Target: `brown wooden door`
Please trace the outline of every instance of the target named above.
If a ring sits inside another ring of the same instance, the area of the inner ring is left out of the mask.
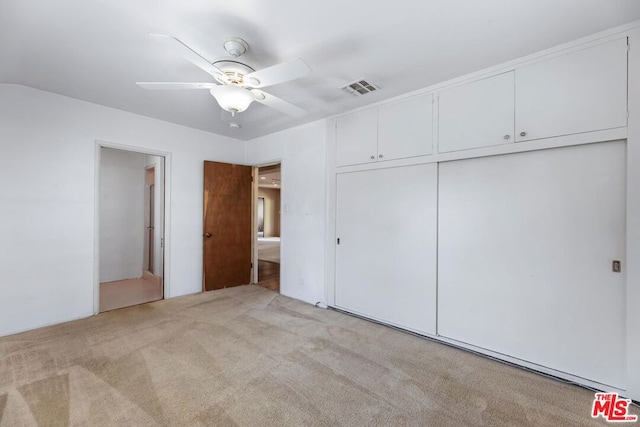
[[[207,291],[246,284],[250,283],[251,267],[251,244],[252,238],[251,213],[252,167],[206,161],[204,161],[204,215],[203,250],[204,290]]]

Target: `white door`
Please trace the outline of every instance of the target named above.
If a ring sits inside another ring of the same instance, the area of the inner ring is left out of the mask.
[[[429,94],[419,96],[381,107],[378,112],[378,160],[382,161],[428,155],[433,153],[433,96]]]
[[[422,165],[337,174],[337,196],[336,229],[339,242],[336,247],[335,305],[346,310],[401,327],[424,333],[435,334],[436,296],[437,164]]]
[[[513,71],[498,75],[444,91],[439,94],[439,136],[438,140],[439,152],[447,152],[512,143],[514,139],[514,80]]]
[[[627,37],[524,67],[516,70],[516,127],[517,141],[521,141],[627,126]]]
[[[625,142],[619,141],[441,163],[439,179],[439,208],[438,331],[440,335],[605,384],[625,389],[625,363]],[[612,272],[612,260],[622,261],[622,273]]]
[[[336,124],[336,166],[343,166],[377,162],[377,109],[372,109],[354,113],[338,118]]]

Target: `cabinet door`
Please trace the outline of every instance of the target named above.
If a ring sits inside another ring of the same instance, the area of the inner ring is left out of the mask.
[[[625,239],[625,143],[618,141],[442,163],[440,167],[439,208],[438,333],[447,337],[615,387],[625,388],[625,275],[612,271],[612,260],[621,260],[624,269]]]
[[[419,96],[380,108],[378,112],[378,160],[381,161],[420,156],[433,154],[433,138],[432,134],[433,124],[432,114],[433,110],[433,96],[430,94]]]
[[[377,160],[377,109],[372,109],[351,114],[338,118],[336,125],[336,167],[374,162]]]
[[[528,66],[516,70],[516,123],[517,141],[522,141],[627,126],[627,39],[623,38]]]
[[[512,71],[441,92],[439,96],[439,136],[438,140],[439,152],[448,152],[504,144],[513,142],[514,116],[514,77]]]
[[[336,245],[336,264],[335,305],[361,315],[424,333],[435,333],[436,299],[437,164],[432,164],[421,165],[338,174],[337,185],[336,231],[341,243]]]

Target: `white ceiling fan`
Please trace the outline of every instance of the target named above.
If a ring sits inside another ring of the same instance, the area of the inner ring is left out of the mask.
[[[208,89],[221,107],[233,115],[245,111],[253,101],[255,101],[289,115],[298,117],[305,115],[307,111],[260,89],[262,88],[297,79],[308,75],[312,70],[301,58],[262,69],[257,71],[248,65],[234,59],[247,52],[248,44],[240,38],[234,37],[226,40],[223,47],[233,58],[219,60],[212,63],[178,39],[172,36],[157,34],[150,34],[176,49],[183,57],[215,78],[216,82],[193,83],[189,82],[137,82],[136,84],[144,89],[155,90],[198,89]]]

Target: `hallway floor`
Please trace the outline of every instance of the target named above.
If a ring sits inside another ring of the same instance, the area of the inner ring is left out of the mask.
[[[258,274],[259,278],[258,285],[276,292],[280,292],[280,264],[268,261],[259,260],[258,265]]]
[[[271,290],[278,292],[280,291],[280,237],[258,237],[258,285]]]
[[[163,299],[163,290],[162,279],[158,276],[154,276],[146,273],[142,278],[100,283],[100,300],[99,311],[103,312],[136,305],[146,303]]]

